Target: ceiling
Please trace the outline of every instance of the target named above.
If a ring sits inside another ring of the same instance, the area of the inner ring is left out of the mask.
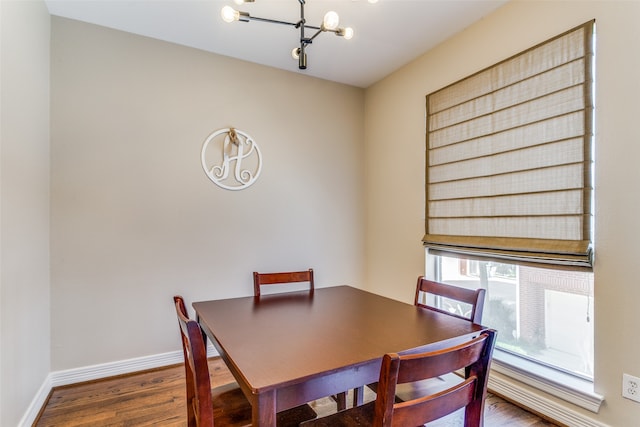
[[[305,10],[306,24],[319,26],[326,11],[335,10],[340,16],[340,26],[354,28],[354,37],[350,40],[327,33],[320,34],[307,49],[308,69],[299,71],[297,61],[291,58],[291,50],[299,44],[299,31],[293,27],[256,21],[225,23],[219,12],[225,4],[258,17],[294,22],[300,20],[300,6],[297,0],[260,0],[238,6],[231,0],[44,0],[51,14],[196,48],[252,62],[364,88],[379,80],[506,3],[509,0],[381,0],[373,4],[365,0],[307,0]]]

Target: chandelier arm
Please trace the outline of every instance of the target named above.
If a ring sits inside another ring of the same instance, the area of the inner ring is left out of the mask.
[[[298,23],[294,23],[290,22],[271,19],[267,18],[263,18],[254,16],[249,16],[249,19],[252,20],[263,22],[272,23],[291,26],[295,27],[298,26]]]
[[[314,35],[307,39],[306,38],[307,43],[311,43],[317,36],[323,32],[322,28],[321,30],[320,28]]]
[[[318,30],[322,30],[322,28],[317,26],[307,25],[305,23],[304,28],[307,29]],[[328,31],[330,31],[329,29]]]

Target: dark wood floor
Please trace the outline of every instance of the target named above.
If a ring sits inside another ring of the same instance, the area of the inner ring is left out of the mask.
[[[36,427],[71,426],[179,426],[184,427],[186,423],[186,410],[184,393],[184,369],[182,365],[124,376],[62,387],[54,389],[34,426]],[[497,396],[490,395],[486,402],[485,413],[485,426],[490,427],[537,427],[554,425],[505,401]],[[210,359],[210,370],[212,374],[212,387],[233,381],[233,377],[219,358]],[[320,416],[335,411],[335,403],[329,399],[322,399],[311,404]],[[462,425],[460,416],[453,414],[453,416],[429,424],[430,427],[457,427]],[[373,395],[368,393],[366,400],[372,399]]]

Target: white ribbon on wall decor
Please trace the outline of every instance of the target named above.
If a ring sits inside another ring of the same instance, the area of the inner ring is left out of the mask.
[[[201,154],[202,167],[210,180],[221,188],[229,190],[241,190],[250,186],[256,181],[260,174],[262,166],[262,157],[258,146],[253,138],[245,132],[232,128],[223,128],[215,131],[208,136],[204,142]]]

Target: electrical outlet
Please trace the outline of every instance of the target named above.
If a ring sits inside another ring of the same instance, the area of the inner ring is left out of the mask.
[[[627,374],[623,374],[622,389],[622,396],[640,403],[640,378],[635,377]]]

